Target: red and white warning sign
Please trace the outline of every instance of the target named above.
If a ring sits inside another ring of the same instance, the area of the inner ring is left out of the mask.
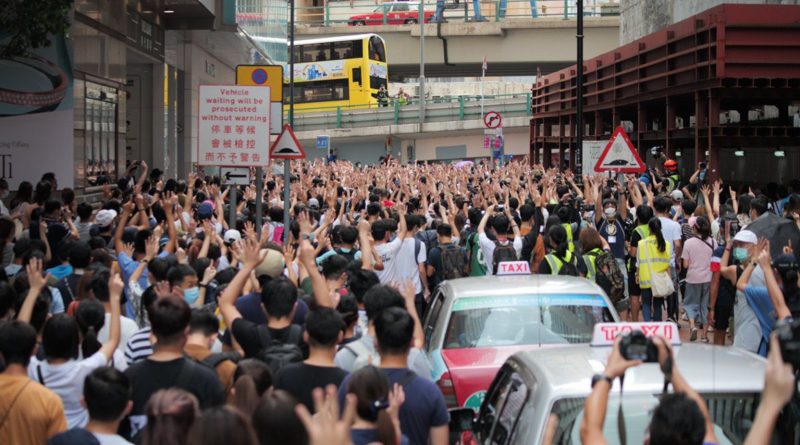
[[[198,155],[197,160],[199,165],[239,167],[262,166],[267,165],[268,159],[270,120],[270,87],[250,86],[240,86],[200,85],[199,90],[198,145]]]
[[[483,120],[484,123],[487,128],[491,129],[502,128],[502,118],[499,112],[493,111],[489,111],[484,115]]]
[[[275,159],[306,159],[306,154],[301,145],[294,134],[289,124],[285,124],[281,133],[270,149],[270,158]]]
[[[622,127],[617,127],[594,167],[594,172],[603,172],[610,171],[626,173],[641,173],[646,170],[646,166],[641,159],[632,143]]]

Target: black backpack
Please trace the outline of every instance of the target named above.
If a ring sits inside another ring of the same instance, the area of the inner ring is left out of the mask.
[[[298,325],[290,325],[289,332],[286,343],[283,343],[272,338],[267,327],[263,326],[259,327],[258,331],[261,341],[262,349],[256,354],[255,358],[265,363],[270,367],[273,377],[283,367],[289,364],[303,361],[303,354],[299,345],[302,338],[303,328]]]
[[[493,273],[496,274],[498,270],[498,263],[510,261],[518,261],[519,259],[513,245],[513,242],[509,240],[504,244],[497,240],[494,241],[495,245],[492,261],[493,269]]]
[[[447,244],[438,246],[441,251],[441,274],[444,280],[450,280],[467,276],[468,272],[467,264],[464,252],[461,247],[453,244]]]
[[[558,275],[567,276],[579,276],[579,272],[575,264],[576,260],[576,256],[572,254],[570,262],[563,258],[559,257],[554,253],[553,255],[557,257],[562,263]]]

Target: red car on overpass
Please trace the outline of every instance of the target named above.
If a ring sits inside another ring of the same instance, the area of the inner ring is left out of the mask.
[[[384,24],[384,15],[386,16],[385,23],[394,25],[399,24],[414,24],[419,23],[419,9],[418,4],[402,1],[386,3],[377,7],[371,13],[365,14],[354,15],[349,18],[348,23],[351,26],[376,25],[380,25]],[[430,22],[434,15],[434,11],[424,11],[424,15],[425,23]]]

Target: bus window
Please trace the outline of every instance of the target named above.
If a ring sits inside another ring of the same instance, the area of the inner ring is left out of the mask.
[[[386,79],[374,76],[370,76],[370,88],[373,89],[380,89],[381,86],[386,86],[387,81]]]
[[[327,101],[340,101],[349,99],[349,87],[347,79],[336,79],[338,80],[319,81],[295,84],[295,103],[309,103]]]
[[[335,60],[353,58],[353,42],[335,42],[333,48],[333,59]]]
[[[382,40],[378,37],[371,37],[369,41],[369,59],[382,62],[386,62],[386,58],[384,45]]]
[[[353,68],[352,71],[352,80],[355,85],[356,83],[360,86],[362,85],[361,68]]]

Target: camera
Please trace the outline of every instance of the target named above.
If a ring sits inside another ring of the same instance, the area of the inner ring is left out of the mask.
[[[707,168],[707,164],[704,162],[700,162],[699,165],[700,170],[705,170]]]
[[[783,361],[788,364],[791,364],[795,371],[800,370],[800,320],[796,320],[792,322],[785,320],[781,320],[776,323],[774,330],[777,336]]]
[[[639,360],[646,363],[658,363],[658,351],[654,343],[641,332],[637,330],[631,332],[623,337],[620,343],[620,354],[627,360]]]

